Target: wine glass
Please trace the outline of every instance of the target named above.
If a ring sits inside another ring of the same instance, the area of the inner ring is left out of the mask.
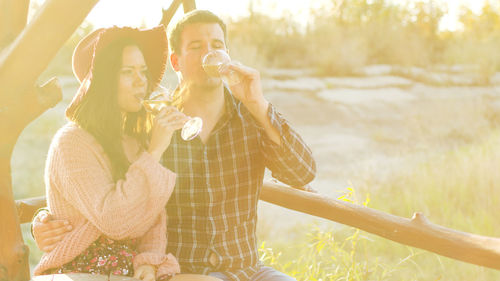
[[[225,75],[221,74],[223,67],[230,63],[231,59],[229,55],[226,51],[219,49],[213,50],[209,52],[203,57],[202,62],[202,66],[207,75],[213,77],[220,77],[226,84],[231,85],[239,84],[240,80],[238,74],[232,70],[228,71]]]
[[[161,110],[167,106],[171,106],[173,102],[172,95],[167,89],[160,85],[158,85],[157,89],[152,93],[150,98],[142,101],[144,108],[149,112],[154,115],[158,114]],[[186,141],[191,140],[198,136],[202,129],[203,122],[200,117],[189,117],[189,119],[183,126],[181,133],[181,138]]]

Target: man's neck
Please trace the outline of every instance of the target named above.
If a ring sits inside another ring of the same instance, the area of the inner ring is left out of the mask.
[[[189,116],[197,116],[203,119],[203,128],[200,136],[205,143],[211,132],[220,118],[221,118],[225,111],[225,98],[223,85],[210,90],[204,89],[197,89],[193,87],[187,95],[183,96],[182,106],[182,111]]]
[[[189,116],[212,115],[224,109],[224,87],[222,86],[211,89],[200,88],[192,87],[189,92],[183,96],[182,104],[183,112]]]

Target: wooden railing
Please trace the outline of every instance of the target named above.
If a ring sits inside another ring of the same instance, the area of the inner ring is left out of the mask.
[[[267,182],[263,186],[260,199],[267,202],[289,209],[358,228],[399,243],[419,248],[462,261],[495,269],[500,269],[500,239],[462,232],[451,229],[431,223],[421,213],[415,213],[412,218],[405,218],[396,216],[363,206],[350,203],[326,197],[320,194],[309,192],[275,183]],[[39,197],[31,199],[16,201],[21,222],[29,222],[34,212],[45,205],[45,198]]]

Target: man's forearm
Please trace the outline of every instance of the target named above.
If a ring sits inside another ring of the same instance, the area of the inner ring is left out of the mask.
[[[266,165],[272,172],[274,177],[287,184],[294,186],[301,186],[307,184],[315,177],[316,169],[315,162],[310,149],[301,138],[299,134],[294,131],[280,115],[272,105],[269,105],[267,114],[268,118],[272,124],[271,126],[279,131],[279,137],[281,142],[278,147],[275,143],[265,136],[262,140],[262,150]]]
[[[257,104],[247,107],[250,112],[255,119],[260,125],[262,127],[269,138],[271,140],[278,145],[281,145],[281,137],[279,131],[272,124],[270,118],[267,113],[269,108],[270,104],[267,100],[265,100]]]

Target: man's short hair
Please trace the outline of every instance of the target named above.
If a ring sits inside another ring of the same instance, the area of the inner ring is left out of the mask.
[[[219,24],[224,34],[224,40],[227,41],[226,26],[222,19],[213,13],[207,10],[194,10],[187,13],[169,30],[169,34],[168,38],[170,51],[173,53],[181,54],[181,36],[182,32],[187,25],[198,23],[214,23]]]

